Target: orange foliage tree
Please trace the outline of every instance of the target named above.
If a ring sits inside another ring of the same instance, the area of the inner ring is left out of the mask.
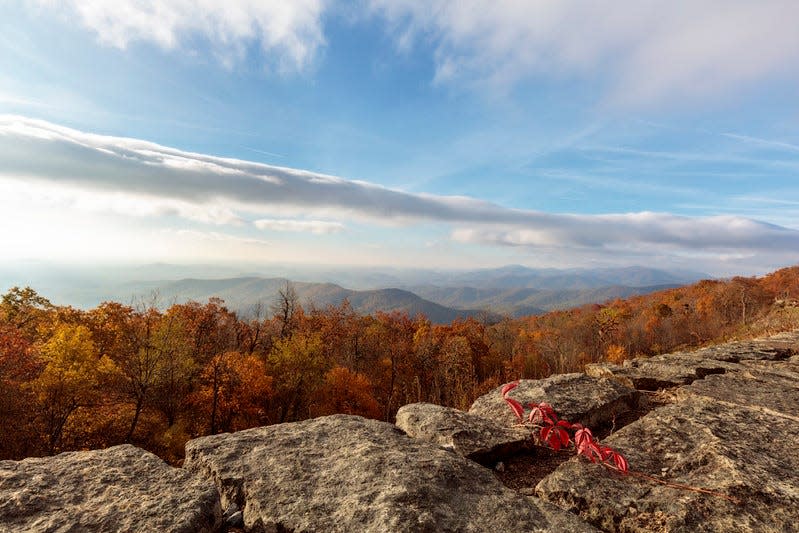
[[[489,324],[470,318],[436,326],[424,317],[398,312],[361,316],[348,303],[305,312],[288,284],[266,318],[263,304],[245,319],[228,309],[221,299],[175,304],[164,311],[153,305],[136,308],[109,301],[87,311],[54,305],[31,288],[12,288],[0,300],[0,459],[132,441],[173,461],[179,461],[184,441],[194,436],[339,412],[392,420],[399,406],[424,400],[466,409],[478,394],[507,381],[582,370],[586,363],[604,360],[615,362],[772,330],[798,327],[792,298],[799,298],[799,267],[790,267],[762,277],[702,281],[692,285],[614,301]],[[780,321],[769,320],[779,311]]]

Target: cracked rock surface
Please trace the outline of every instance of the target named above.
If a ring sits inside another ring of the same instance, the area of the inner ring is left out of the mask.
[[[201,533],[217,531],[221,523],[221,511],[218,493],[211,482],[201,480],[184,470],[171,467],[153,454],[130,445],[121,445],[102,450],[63,453],[53,457],[25,459],[21,461],[0,461],[0,532],[74,532],[165,531],[180,533]]]
[[[794,352],[798,336],[794,333],[780,335],[775,349],[773,339],[723,345],[675,358],[678,364],[691,358],[713,365],[720,361],[730,365],[723,373],[711,374],[692,380],[674,391],[676,402],[656,409],[602,441],[625,455],[636,474],[624,476],[600,466],[575,458],[561,465],[537,485],[535,494],[578,515],[603,531],[646,532],[688,532],[701,531],[772,532],[799,531],[799,440],[796,429],[799,416],[799,369]],[[659,364],[666,365],[671,355],[659,356]]]
[[[537,498],[524,498],[500,483],[491,471],[457,454],[425,441],[410,438],[392,424],[346,415],[334,415],[296,423],[283,424],[196,439],[187,444],[186,468],[215,482],[220,490],[224,508],[235,503],[243,512],[245,530],[260,532],[289,531],[296,532],[444,532],[528,531],[533,532],[596,531],[579,518]]]
[[[455,409],[428,403],[415,403],[401,407],[396,416],[396,425],[411,437],[432,442],[482,464],[491,466],[504,457],[524,449],[531,445],[530,429],[522,427],[505,427],[485,418]]]

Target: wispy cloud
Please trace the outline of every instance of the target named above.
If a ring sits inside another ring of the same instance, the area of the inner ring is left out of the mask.
[[[297,220],[275,219],[260,219],[253,222],[257,229],[287,232],[303,232],[317,234],[327,234],[338,233],[344,230],[344,224],[337,222],[314,220]]]
[[[224,62],[231,64],[241,59],[252,44],[259,45],[273,60],[268,63],[284,71],[303,70],[311,64],[318,50],[325,42],[321,18],[327,4],[326,0],[228,0],[221,2],[214,0],[161,0],[157,2],[144,2],[133,0],[34,0],[52,10],[59,10],[96,33],[101,42],[124,49],[135,41],[151,42],[165,49],[188,48],[200,38],[210,43],[212,52]]]
[[[729,133],[725,133],[723,136],[746,143],[783,151],[786,151],[794,153],[799,153],[799,145],[797,145],[785,142],[766,139],[745,135]]]
[[[231,221],[254,220],[257,227],[288,231],[335,232],[343,229],[342,221],[355,220],[387,225],[419,223],[442,223],[454,228],[453,238],[459,242],[604,251],[642,247],[672,252],[720,250],[735,251],[799,249],[799,231],[737,216],[689,217],[650,212],[592,215],[557,214],[521,209],[512,209],[473,198],[409,193],[362,181],[354,181],[307,171],[182,151],[140,140],[91,134],[24,117],[0,116],[0,178],[61,185],[96,193],[128,194],[162,203],[176,202],[198,208],[222,205]],[[276,212],[301,214],[298,220],[274,219]]]
[[[38,100],[11,95],[0,92],[0,104],[7,105],[17,106],[36,107],[40,108],[55,107],[51,105]]]
[[[790,156],[782,158],[763,158],[747,157],[734,152],[715,152],[711,151],[703,152],[682,151],[650,150],[639,149],[621,146],[612,146],[593,145],[580,148],[586,154],[598,154],[597,160],[612,162],[622,160],[641,161],[646,160],[672,162],[677,164],[690,163],[715,163],[751,167],[799,169],[799,160]]]
[[[586,188],[601,190],[613,190],[628,193],[633,192],[655,194],[665,194],[687,196],[698,195],[699,191],[695,188],[681,187],[648,182],[641,180],[624,180],[604,175],[594,175],[584,172],[576,172],[550,168],[544,168],[535,173],[539,177],[554,181],[562,181],[574,183]]]
[[[712,0],[678,0],[666,3],[656,0],[618,0],[609,4],[576,0],[552,2],[530,2],[510,0],[370,0],[371,10],[386,19],[402,49],[421,39],[434,41],[437,83],[472,83],[508,86],[529,77],[561,78],[582,77],[592,78],[607,91],[606,100],[615,105],[635,107],[731,94],[762,78],[799,75],[799,32],[795,32],[795,22],[799,17],[799,3],[789,0],[763,0],[756,2]]]

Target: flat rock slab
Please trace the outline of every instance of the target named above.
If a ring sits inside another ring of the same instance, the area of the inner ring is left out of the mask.
[[[689,352],[675,352],[679,354],[689,355],[703,359],[713,359],[731,362],[760,361],[778,361],[787,359],[799,353],[799,331],[789,331],[766,337],[742,341],[735,341],[699,349]]]
[[[0,532],[106,532],[129,531],[209,532],[217,531],[221,523],[221,507],[218,493],[212,482],[201,480],[184,470],[171,467],[153,454],[130,445],[123,445],[102,450],[71,452],[44,458],[30,458],[20,461],[0,461]]]
[[[699,396],[724,402],[761,409],[766,413],[778,413],[787,417],[793,418],[795,422],[799,422],[799,374],[782,371],[766,371],[755,369],[721,375],[712,375],[681,388],[677,392],[678,396]],[[796,445],[799,446],[799,437],[796,437]]]
[[[220,490],[224,508],[235,503],[243,512],[245,530],[263,532],[390,532],[581,531],[596,531],[576,517],[540,500],[524,498],[501,484],[491,471],[465,458],[425,441],[410,438],[394,425],[350,415],[334,415],[302,422],[277,425],[196,439],[187,443],[185,468],[215,481]]]
[[[411,437],[428,441],[453,451],[467,458],[488,466],[506,457],[532,445],[530,430],[522,427],[507,427],[479,416],[455,409],[428,403],[416,403],[402,406],[396,414],[396,425]]]
[[[518,385],[509,395],[525,405],[531,402],[539,403],[544,402],[551,404],[560,418],[573,422],[579,422],[592,428],[612,422],[617,416],[637,409],[642,399],[638,391],[613,379],[592,377],[581,373],[572,373],[552,376],[541,380],[520,380]],[[469,409],[469,413],[491,420],[506,427],[510,427],[518,421],[501,394],[501,386],[497,388],[478,398]]]
[[[662,485],[634,475],[624,476],[600,466],[576,458],[565,463],[538,484],[535,491],[539,496],[579,515],[587,521],[606,531],[714,532],[718,531],[761,532],[796,531],[799,518],[799,456],[797,452],[796,421],[756,408],[737,406],[702,397],[697,397],[656,409],[604,440],[628,458],[631,469],[670,482],[711,490],[738,499],[734,502],[719,496]]]
[[[628,387],[640,390],[652,391],[665,388],[686,385],[710,375],[723,373],[740,369],[737,363],[714,359],[707,359],[691,354],[684,354],[677,353],[660,355],[649,358],[638,358],[624,361],[623,366],[610,363],[594,363],[586,365],[585,370],[586,374],[593,377],[613,379]]]
[[[684,354],[703,359],[712,359],[730,362],[737,362],[757,360],[764,361],[773,361],[784,360],[796,353],[796,349],[791,342],[780,342],[767,339],[762,340],[742,341],[727,343],[690,352],[675,352],[679,354]]]
[[[612,378],[627,386],[640,390],[652,391],[667,388],[688,385],[707,376],[742,370],[742,365],[765,365],[780,364],[787,365],[799,348],[799,335],[795,331],[762,339],[732,342],[688,352],[676,352],[645,358],[637,358],[625,361],[622,365],[607,363],[595,363],[586,365],[585,371],[587,375],[599,378]]]
[[[794,356],[786,361],[746,361],[741,363],[748,369],[752,369],[766,373],[779,375],[791,380],[795,380],[799,381],[799,356]]]

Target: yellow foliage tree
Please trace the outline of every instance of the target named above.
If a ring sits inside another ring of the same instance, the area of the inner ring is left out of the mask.
[[[36,395],[40,408],[49,453],[54,453],[61,440],[64,426],[71,415],[80,407],[89,405],[96,399],[98,386],[104,374],[113,373],[117,370],[112,361],[106,357],[99,358],[89,330],[84,326],[59,324],[55,328],[52,336],[39,347],[39,355],[45,366],[40,375],[28,385]]]
[[[330,361],[325,358],[320,335],[295,332],[292,336],[276,341],[268,359],[268,371],[274,380],[273,384],[275,399],[279,412],[277,417],[279,422],[292,421],[307,418],[307,412],[311,400],[323,382],[325,374],[330,366]]]
[[[607,347],[606,352],[606,359],[610,362],[617,364],[621,363],[628,357],[627,351],[624,347],[617,344],[612,344]]]

